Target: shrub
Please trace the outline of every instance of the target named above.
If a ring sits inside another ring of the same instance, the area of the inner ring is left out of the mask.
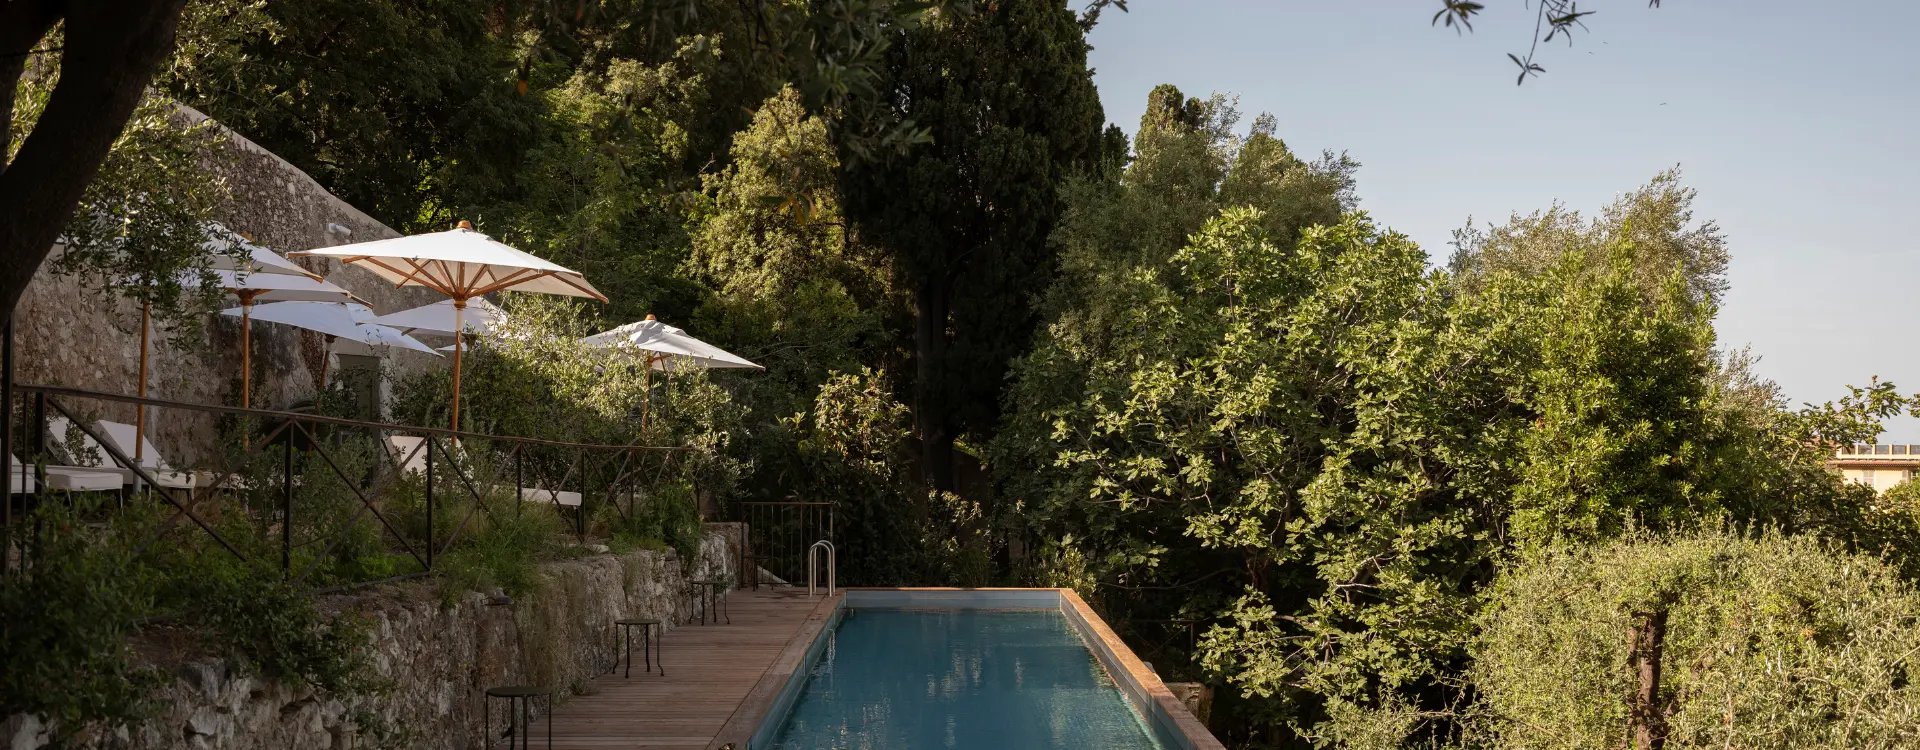
[[[1842,552],[1808,537],[1743,538],[1716,532],[1665,539],[1638,537],[1589,549],[1556,552],[1519,566],[1498,581],[1470,676],[1482,696],[1475,733],[1489,747],[1552,749],[1618,747],[1629,741],[1634,697],[1641,680],[1631,639],[1656,620],[1664,620],[1664,641],[1637,658],[1657,660],[1661,670],[1653,722],[1665,725],[1668,747],[1892,748],[1920,743],[1920,695],[1909,682],[1920,643],[1920,594],[1881,560]]]

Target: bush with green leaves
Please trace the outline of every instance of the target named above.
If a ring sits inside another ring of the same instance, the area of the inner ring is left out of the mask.
[[[1920,592],[1887,563],[1810,538],[1701,532],[1663,538],[1639,534],[1600,546],[1552,551],[1512,567],[1491,590],[1469,675],[1479,699],[1469,745],[1530,750],[1568,750],[1626,745],[1632,735],[1629,718],[1643,680],[1634,660],[1631,634],[1656,614],[1664,620],[1655,715],[1668,748],[1772,747],[1853,749],[1914,747],[1920,740],[1920,688],[1911,683],[1920,651]]]
[[[378,691],[367,657],[368,634],[353,618],[321,612],[309,592],[288,579],[261,552],[272,544],[249,537],[245,524],[228,523],[217,526],[225,539],[250,558],[242,561],[200,531],[167,522],[155,505],[138,505],[119,510],[79,497],[40,506],[20,527],[41,529],[33,544],[24,546],[24,569],[0,577],[0,711],[38,714],[48,721],[55,737],[65,740],[92,730],[133,723],[149,715],[154,690],[165,676],[132,648],[147,628],[189,633],[203,652],[231,659],[240,671],[313,688],[323,694],[345,697]]]

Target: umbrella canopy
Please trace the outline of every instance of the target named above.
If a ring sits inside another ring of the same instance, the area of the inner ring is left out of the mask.
[[[464,221],[461,227],[452,230],[297,252],[293,255],[331,257],[365,268],[396,285],[426,287],[461,301],[500,291],[532,292],[590,298],[605,302],[607,298],[591,286],[580,273],[508,246],[470,228]]]
[[[448,300],[387,314],[377,318],[375,322],[396,328],[410,334],[427,334],[452,335],[456,328],[462,328],[467,334],[488,335],[506,319],[505,311],[481,297],[468,300],[464,313],[457,323],[454,301]]]
[[[372,322],[376,316],[370,308],[355,303],[302,301],[267,303],[253,307],[251,313],[254,319],[308,329],[333,337],[351,340],[374,346],[393,346],[425,352],[434,353],[431,347],[395,329]],[[245,314],[244,308],[237,307],[225,310],[221,314],[238,317]]]
[[[586,297],[606,302],[607,298],[595,289],[579,273],[503,244],[473,229],[464,220],[453,230],[299,252],[294,254],[330,257],[368,269],[395,285],[431,288],[450,297],[455,313],[453,330],[465,330],[463,314],[469,300],[494,292],[515,291]],[[463,337],[455,336],[450,424],[456,432],[460,429],[460,393]]]
[[[360,300],[348,290],[326,281],[303,275],[280,274],[263,272],[238,272],[231,270],[213,270],[217,285],[239,296],[243,302],[316,301],[346,302]],[[198,279],[192,275],[184,275],[181,281],[197,285]]]
[[[589,346],[609,348],[630,348],[647,352],[650,367],[655,370],[667,371],[680,368],[724,369],[743,369],[764,370],[764,367],[686,334],[683,330],[664,324],[650,316],[646,319],[581,339],[582,343]]]
[[[214,251],[238,245],[250,249],[251,260],[240,260],[230,255],[216,254],[213,275],[218,285],[239,297],[242,304],[242,407],[251,407],[251,317],[245,312],[257,302],[299,301],[343,302],[359,300],[351,292],[327,281],[267,249],[247,242],[216,224],[210,228],[210,237],[202,246]],[[182,274],[181,281],[186,286],[196,285],[201,281],[195,274]]]
[[[210,223],[207,227],[207,239],[202,245],[215,259],[213,266],[214,270],[258,274],[305,276],[317,281],[322,280],[321,276],[305,269],[271,250],[248,241],[237,233],[218,223]],[[230,250],[236,246],[246,250],[244,260]]]

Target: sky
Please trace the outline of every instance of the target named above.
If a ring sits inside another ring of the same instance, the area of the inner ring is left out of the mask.
[[[1170,82],[1189,95],[1236,94],[1246,123],[1262,111],[1277,116],[1279,136],[1302,155],[1342,149],[1360,162],[1358,193],[1362,210],[1420,243],[1437,263],[1449,256],[1451,232],[1472,220],[1481,225],[1561,202],[1588,215],[1667,168],[1678,165],[1696,190],[1695,218],[1717,220],[1732,250],[1728,292],[1716,325],[1722,348],[1751,347],[1760,374],[1778,382],[1792,403],[1832,401],[1875,375],[1920,392],[1920,231],[1920,57],[1911,36],[1920,32],[1920,3],[1890,1],[1827,4],[1780,0],[1666,0],[1655,10],[1641,0],[1589,0],[1588,32],[1541,49],[1536,59],[1547,73],[1518,86],[1508,52],[1524,53],[1533,33],[1533,12],[1523,0],[1491,0],[1468,35],[1428,25],[1440,0],[1131,0],[1128,12],[1107,11],[1091,35],[1091,62],[1108,120],[1133,133],[1151,87]],[[1890,422],[1884,442],[1920,442],[1920,418]]]

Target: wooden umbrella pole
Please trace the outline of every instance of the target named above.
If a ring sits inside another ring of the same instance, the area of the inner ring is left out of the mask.
[[[643,358],[643,375],[642,408],[640,427],[640,439],[645,441],[650,409],[650,377],[655,355],[648,351]]]
[[[322,350],[320,376],[320,390],[323,391],[327,390],[327,376],[329,371],[331,346],[337,338],[329,334],[322,334],[323,345]]]
[[[256,294],[241,291],[240,296],[242,311],[243,330],[242,341],[242,354],[243,366],[241,407],[246,408],[251,408],[250,389],[250,377],[251,373],[250,356],[250,314]]]
[[[136,465],[143,460],[144,436],[147,407],[144,401],[147,393],[150,320],[151,302],[143,302],[141,323],[140,354],[138,372],[137,396],[142,400],[137,406],[135,443],[133,457]]]
[[[462,354],[463,356],[463,314],[467,299],[455,296],[453,303],[455,311],[453,372],[452,377],[452,430],[457,433],[460,429]]]

